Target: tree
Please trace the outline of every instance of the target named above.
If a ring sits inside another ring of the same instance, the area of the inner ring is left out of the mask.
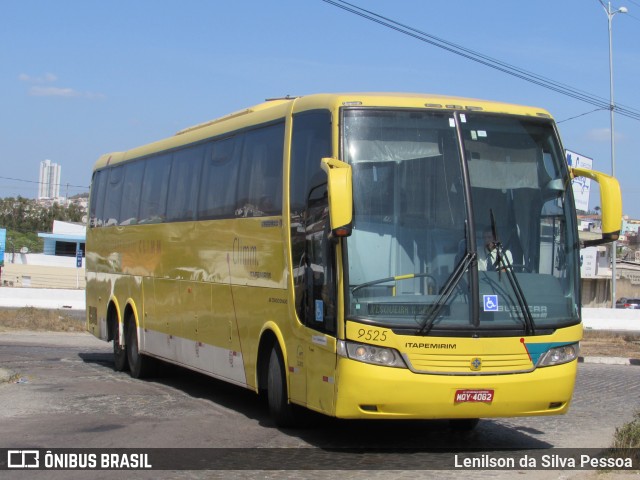
[[[0,200],[0,226],[12,230],[23,233],[51,232],[54,220],[73,222],[80,222],[85,214],[84,209],[75,203],[65,206],[55,202],[50,206],[39,204],[34,200],[25,198],[18,196],[17,198],[9,197]]]

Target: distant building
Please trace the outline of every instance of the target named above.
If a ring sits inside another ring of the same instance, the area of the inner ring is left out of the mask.
[[[633,233],[638,234],[640,229],[640,220],[631,219],[626,216],[623,219],[622,229],[622,233]]]
[[[29,253],[26,248],[20,249],[20,253],[11,253],[5,256],[5,265],[3,269],[2,282],[3,286],[14,287],[81,289],[85,288],[84,252],[85,248],[86,227],[83,225],[53,220],[53,233],[38,233],[39,237],[44,239],[44,253],[40,254]]]
[[[38,195],[38,199],[57,199],[60,195],[60,184],[61,166],[48,160],[45,160],[40,163],[39,190]]]
[[[53,233],[38,233],[39,237],[44,239],[44,244],[43,255],[49,255],[71,257],[75,257],[79,251],[82,256],[85,250],[86,228],[84,225],[54,220],[53,225]]]
[[[582,284],[582,305],[589,307],[609,307],[611,303],[612,257],[611,244],[580,249],[580,260]],[[622,219],[621,234],[617,243],[616,264],[616,292],[617,300],[622,297],[640,298],[640,252],[636,251],[640,245],[639,234],[640,220],[630,219],[626,216]],[[595,240],[601,237],[601,220],[600,215],[578,215],[580,240],[583,242],[589,240]]]

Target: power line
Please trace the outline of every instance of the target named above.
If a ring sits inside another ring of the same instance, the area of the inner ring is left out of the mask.
[[[321,0],[326,3],[401,33],[468,59],[502,72],[556,92],[593,105],[601,109],[609,110],[613,107],[618,114],[640,121],[640,111],[619,103],[612,107],[607,99],[600,97],[528,71],[472,50],[403,24],[389,18],[342,0]]]
[[[37,184],[41,185],[43,184],[47,184],[49,183],[23,179],[19,179],[15,178],[0,176],[0,179],[15,181],[19,182]],[[91,187],[87,186],[83,186],[75,185],[64,183],[57,183],[59,184],[54,184],[55,186],[66,187],[80,188],[84,189],[88,189]]]
[[[602,108],[598,108],[587,112],[571,117],[558,121],[556,121],[556,124],[558,124],[588,115],[589,114],[602,110],[604,110]]]
[[[628,17],[632,18],[634,20],[640,22],[640,18],[637,17],[631,14],[627,13],[626,12],[625,16]]]

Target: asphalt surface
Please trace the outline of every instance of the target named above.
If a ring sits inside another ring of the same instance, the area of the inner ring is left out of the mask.
[[[14,332],[0,334],[0,365],[13,374],[10,382],[0,386],[0,447],[82,448],[149,447],[214,448],[265,449],[286,449],[294,454],[312,447],[322,452],[341,452],[344,448],[365,452],[393,448],[418,449],[418,453],[435,449],[462,450],[483,446],[501,454],[512,448],[554,451],[549,449],[596,449],[609,447],[616,428],[632,418],[634,408],[640,407],[640,369],[634,366],[587,363],[580,366],[573,402],[569,413],[564,416],[482,420],[474,432],[466,434],[449,431],[446,422],[352,422],[324,419],[315,428],[299,430],[281,430],[274,428],[264,404],[251,392],[179,368],[169,367],[167,375],[148,381],[133,380],[127,373],[114,372],[110,345],[84,333],[56,333]],[[337,478],[353,479],[376,478],[512,478],[515,472],[497,471],[416,470],[411,457],[383,454],[384,469],[377,470],[361,463],[371,461],[372,456],[355,453],[346,460],[352,464],[339,472],[323,470],[288,471],[283,464],[283,470],[135,472],[135,478]],[[29,472],[0,472],[2,478],[44,478],[48,480],[74,478],[130,478],[132,472],[105,472],[33,471]],[[518,471],[516,475],[534,479],[551,478],[575,479],[589,477],[600,480],[609,478],[595,472],[558,471]],[[628,472],[613,472],[608,475],[629,476]]]

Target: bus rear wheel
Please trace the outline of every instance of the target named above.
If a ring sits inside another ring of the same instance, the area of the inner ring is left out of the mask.
[[[114,364],[114,370],[119,372],[126,371],[129,365],[128,363],[126,347],[120,344],[120,328],[119,322],[116,321],[116,330],[114,334],[113,344]]]
[[[288,396],[285,370],[283,357],[280,350],[277,346],[272,349],[269,361],[267,380],[267,396],[270,413],[276,425],[282,428],[292,427],[297,424],[293,405],[288,402]]]
[[[130,374],[133,378],[141,379],[149,376],[153,373],[155,360],[152,358],[140,353],[138,347],[138,341],[136,323],[131,313],[128,318],[125,331],[126,333],[126,348],[128,364],[129,364]]]

